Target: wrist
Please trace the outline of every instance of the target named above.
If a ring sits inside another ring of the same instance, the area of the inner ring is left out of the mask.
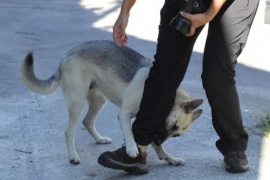
[[[120,12],[119,16],[129,17],[130,13],[129,15],[129,12]]]
[[[206,12],[204,14],[207,21],[208,22],[212,21],[217,14],[219,12],[223,5],[226,1],[227,0],[212,0],[212,2],[210,6]]]
[[[207,11],[207,12],[204,13],[204,18],[206,22],[207,23],[213,20],[215,16],[215,15],[212,14]]]

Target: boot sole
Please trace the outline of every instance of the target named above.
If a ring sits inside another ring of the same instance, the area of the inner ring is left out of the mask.
[[[225,168],[227,172],[232,173],[242,173],[248,171],[249,167],[249,165],[241,165],[237,164],[229,166],[228,167],[225,163]]]
[[[139,175],[147,174],[149,171],[149,166],[147,165],[139,164],[141,163],[126,164],[119,162],[116,161],[104,155],[101,155],[98,159],[98,163],[103,166],[107,168],[109,168],[119,170],[123,170],[127,172],[132,174]]]

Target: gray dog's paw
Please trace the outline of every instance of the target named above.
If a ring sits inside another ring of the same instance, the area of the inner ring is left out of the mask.
[[[69,158],[69,162],[74,165],[76,165],[80,164],[80,159],[78,155],[76,154],[78,153],[74,154],[75,155]]]
[[[139,152],[137,145],[135,142],[136,141],[127,141],[126,144],[126,152],[128,156],[134,158],[138,156]]]
[[[168,159],[164,159],[171,165],[176,166],[181,166],[185,164],[185,160],[184,160],[180,158],[166,158]]]
[[[97,144],[110,144],[112,141],[112,139],[107,137],[103,137],[97,140],[96,141]]]
[[[79,160],[71,159],[69,162],[74,165],[76,165],[80,164],[80,161]]]

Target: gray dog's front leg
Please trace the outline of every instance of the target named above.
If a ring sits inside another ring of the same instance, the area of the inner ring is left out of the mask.
[[[160,160],[162,160],[162,159],[166,161],[170,164],[176,166],[180,165],[184,165],[185,161],[184,160],[180,158],[176,158],[172,157],[169,153],[167,153],[163,147],[162,143],[160,146],[157,146],[153,141],[151,144],[156,153]]]
[[[122,109],[118,115],[118,119],[121,126],[122,130],[123,131],[126,145],[126,152],[129,156],[133,158],[137,157],[139,153],[138,149],[137,144],[134,139],[132,131],[131,124],[130,119],[131,121],[131,116],[130,114],[125,112]]]

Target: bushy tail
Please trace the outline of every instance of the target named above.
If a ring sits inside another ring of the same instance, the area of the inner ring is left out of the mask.
[[[25,59],[22,66],[22,79],[25,85],[32,91],[39,94],[46,95],[50,94],[56,90],[59,87],[60,83],[61,73],[59,67],[58,69],[55,73],[55,74],[50,77],[49,79],[45,80],[41,80],[36,77],[33,70],[33,58],[32,53],[29,53],[25,58]]]

